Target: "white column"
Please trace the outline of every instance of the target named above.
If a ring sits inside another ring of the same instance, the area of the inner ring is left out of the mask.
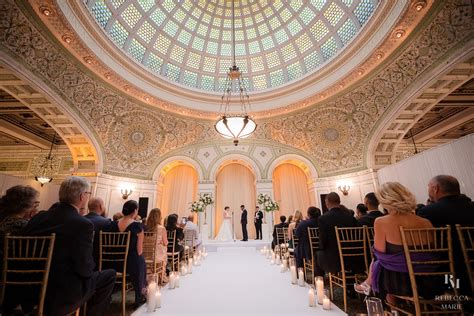
[[[203,213],[199,213],[199,226],[203,243],[209,239],[212,239],[211,233],[214,227],[215,209],[214,205],[209,205]],[[198,195],[201,194],[208,193],[212,194],[214,201],[216,197],[215,190],[215,181],[205,181],[203,180],[198,182]]]
[[[264,214],[265,221],[262,225],[262,230],[263,240],[269,242],[272,240],[272,232],[274,220],[274,212],[269,212],[262,210]],[[256,187],[256,198],[260,194],[268,194],[274,200],[273,193],[273,185],[271,180],[262,180],[257,182]]]
[[[320,198],[319,198],[316,186],[316,178],[312,178],[308,183],[308,189],[310,197],[310,202],[312,206],[317,206],[315,207],[321,208]]]

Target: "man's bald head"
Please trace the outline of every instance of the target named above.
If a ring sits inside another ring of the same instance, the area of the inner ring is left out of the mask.
[[[88,206],[89,212],[91,212],[95,213],[99,215],[104,215],[105,211],[105,204],[102,198],[94,197],[89,199]]]
[[[187,218],[187,220],[193,222],[194,220],[194,215],[193,214],[189,214]]]
[[[437,202],[441,198],[446,196],[459,195],[460,193],[460,186],[458,181],[455,177],[447,175],[440,175],[433,177],[430,181],[428,185],[428,192],[429,196],[432,201]]]

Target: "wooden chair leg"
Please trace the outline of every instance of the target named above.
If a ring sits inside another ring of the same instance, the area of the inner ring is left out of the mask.
[[[347,314],[347,302],[346,281],[345,276],[343,279],[343,296],[344,306],[344,310]]]
[[[126,279],[127,278],[123,277],[122,284],[122,316],[126,316]]]
[[[330,288],[330,298],[332,302],[333,299],[333,288],[332,279],[332,275],[330,272],[329,276]]]

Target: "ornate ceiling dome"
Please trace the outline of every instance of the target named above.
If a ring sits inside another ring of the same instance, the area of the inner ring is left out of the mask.
[[[232,64],[232,1],[221,0],[207,1],[83,0],[91,14],[113,43],[135,61],[155,75],[169,81],[185,87],[213,92],[223,91],[227,71]],[[249,92],[258,91],[279,87],[318,70],[340,52],[359,32],[371,16],[377,6],[378,0],[323,0],[301,1],[235,0],[236,13],[235,50],[237,64],[244,74],[245,82]]]

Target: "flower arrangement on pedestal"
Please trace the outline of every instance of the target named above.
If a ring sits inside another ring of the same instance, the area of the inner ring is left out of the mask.
[[[270,212],[274,211],[279,210],[279,203],[275,201],[272,201],[271,197],[267,194],[264,194],[260,193],[257,198],[257,202],[265,211]]]
[[[204,212],[207,206],[210,205],[214,204],[214,201],[211,193],[205,193],[199,195],[199,199],[198,200],[193,202],[191,206],[191,211],[194,212]]]

